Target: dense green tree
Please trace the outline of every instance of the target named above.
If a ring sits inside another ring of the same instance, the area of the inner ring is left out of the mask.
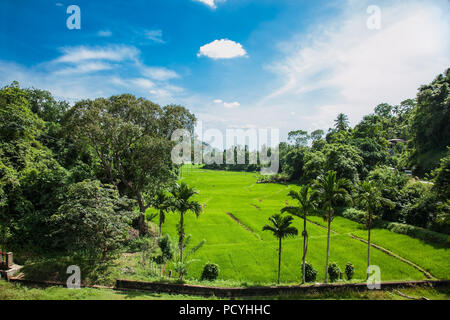
[[[275,237],[279,240],[278,253],[278,276],[277,281],[279,285],[280,282],[281,262],[282,240],[287,237],[292,237],[298,235],[298,230],[294,227],[291,226],[293,218],[292,216],[283,216],[279,214],[275,214],[270,217],[269,220],[271,223],[271,225],[266,225],[261,229],[264,231],[271,231]]]
[[[352,200],[348,191],[351,187],[350,181],[344,178],[338,179],[336,171],[328,171],[326,175],[320,175],[312,187],[317,190],[318,196],[321,202],[322,213],[325,221],[328,223],[327,244],[325,276],[324,282],[327,283],[329,255],[330,243],[331,223],[334,218],[334,210],[338,203],[345,203],[350,204]]]
[[[411,123],[411,129],[412,139],[409,141],[413,149],[411,156],[412,163],[416,165],[418,173],[423,173],[435,168],[439,165],[439,159],[445,155],[447,146],[450,146],[450,126],[448,125],[450,117],[450,99],[449,95],[450,89],[450,68],[443,74],[438,75],[432,83],[420,87],[417,97],[417,105],[413,112]]]
[[[158,105],[142,98],[138,99],[132,95],[124,94],[106,99],[84,100],[78,102],[65,114],[65,130],[76,140],[88,144],[98,158],[108,183],[116,185],[121,193],[135,199],[139,206],[140,213],[138,221],[139,230],[141,234],[147,233],[147,226],[144,216],[145,211],[151,204],[151,200],[158,190],[171,183],[177,178],[172,170],[171,151],[174,143],[169,140],[173,131],[177,128],[184,128],[191,131],[196,118],[182,107],[172,105],[162,108]]]
[[[94,260],[106,261],[110,256],[120,248],[120,244],[125,241],[128,233],[129,226],[134,215],[132,209],[132,201],[125,197],[120,197],[119,193],[115,187],[111,185],[103,185],[97,180],[84,180],[86,181],[70,185],[64,197],[64,200],[57,213],[52,216],[51,220],[57,227],[55,233],[55,239],[63,243],[68,250],[86,253],[88,257]]]
[[[316,179],[320,175],[324,172],[326,164],[326,158],[323,153],[319,151],[313,152],[306,152],[304,157],[303,176],[303,180],[308,183]]]
[[[352,146],[347,144],[337,143],[332,143],[326,145],[323,150],[323,152],[326,158],[326,170],[331,170],[336,171],[339,178],[344,178],[348,179],[352,181],[358,181],[359,173],[362,171],[363,161],[362,157],[359,154],[358,149]]]

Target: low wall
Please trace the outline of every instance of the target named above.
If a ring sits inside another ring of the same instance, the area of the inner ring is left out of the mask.
[[[257,287],[235,288],[212,287],[193,285],[147,282],[118,279],[116,283],[115,289],[120,290],[142,290],[163,293],[181,294],[203,296],[230,297],[247,297],[272,296],[307,293],[346,288],[354,290],[369,290],[366,283],[345,283],[319,284],[299,286],[265,286]],[[450,280],[425,280],[421,281],[381,282],[381,289],[388,289],[406,287],[430,285],[437,287],[450,285]]]

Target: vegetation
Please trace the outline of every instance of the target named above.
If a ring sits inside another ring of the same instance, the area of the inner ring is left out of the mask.
[[[332,128],[309,133],[301,129],[289,132],[287,141],[268,151],[280,154],[280,169],[278,174],[268,177],[255,174],[262,166],[258,151],[249,151],[248,146],[234,146],[227,152],[234,156],[234,162],[225,165],[183,166],[192,169],[179,176],[180,167],[171,162],[172,134],[177,128],[193,131],[196,119],[186,108],[176,105],[160,106],[150,101],[127,94],[77,102],[72,106],[63,101],[56,101],[49,92],[35,89],[21,89],[16,81],[0,90],[0,239],[2,248],[13,251],[27,278],[61,279],[65,277],[67,265],[76,264],[83,268],[83,283],[110,283],[116,277],[173,281],[172,271],[178,274],[178,281],[233,281],[246,284],[272,284],[275,272],[272,251],[278,250],[278,283],[309,282],[323,276],[325,281],[337,281],[342,275],[339,266],[345,266],[347,281],[360,281],[367,278],[366,270],[373,260],[382,268],[383,280],[422,279],[426,277],[449,279],[448,235],[450,231],[450,158],[448,121],[450,74],[449,69],[430,84],[421,87],[415,99],[406,100],[397,106],[382,103],[352,128],[347,115],[339,113]],[[301,260],[296,236],[299,230],[291,225],[295,217],[302,219]],[[244,151],[246,164],[237,164],[238,151]],[[326,269],[317,271],[312,266],[324,263]],[[159,228],[152,220],[159,216]],[[258,160],[256,164],[249,164],[250,158]],[[204,210],[206,216],[196,220]],[[171,243],[177,236],[178,246]]]

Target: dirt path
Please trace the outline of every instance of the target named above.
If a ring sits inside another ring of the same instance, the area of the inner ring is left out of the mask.
[[[242,227],[246,230],[251,233],[257,238],[260,240],[262,240],[259,235],[252,230],[247,226],[244,224],[237,218],[231,213],[230,212],[226,212],[226,214]]]

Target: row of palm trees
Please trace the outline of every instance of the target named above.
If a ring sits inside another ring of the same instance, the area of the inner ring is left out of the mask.
[[[307,216],[318,215],[322,216],[328,225],[325,276],[324,282],[326,283],[328,279],[328,271],[330,244],[331,224],[334,218],[335,208],[339,205],[350,205],[354,202],[349,192],[353,187],[349,180],[342,178],[337,178],[337,171],[329,171],[324,175],[319,176],[312,185],[305,185],[301,187],[299,191],[291,190],[288,195],[293,199],[297,201],[298,206],[287,206],[281,209],[282,213],[286,212],[290,216],[283,216],[280,214],[276,214],[269,218],[272,225],[265,225],[262,229],[271,231],[279,240],[278,283],[280,283],[281,255],[281,240],[287,237],[296,236],[298,233],[297,229],[291,226],[293,216],[303,219],[303,230],[302,235],[303,239],[302,266],[302,283],[305,283],[306,256],[308,247]],[[371,242],[370,233],[376,211],[380,206],[385,205],[393,206],[393,202],[381,196],[381,190],[374,181],[366,180],[357,184],[357,195],[355,199],[361,207],[365,209],[367,217],[366,222],[366,226],[368,230],[368,246],[367,265],[369,268],[370,262],[370,252]]]

